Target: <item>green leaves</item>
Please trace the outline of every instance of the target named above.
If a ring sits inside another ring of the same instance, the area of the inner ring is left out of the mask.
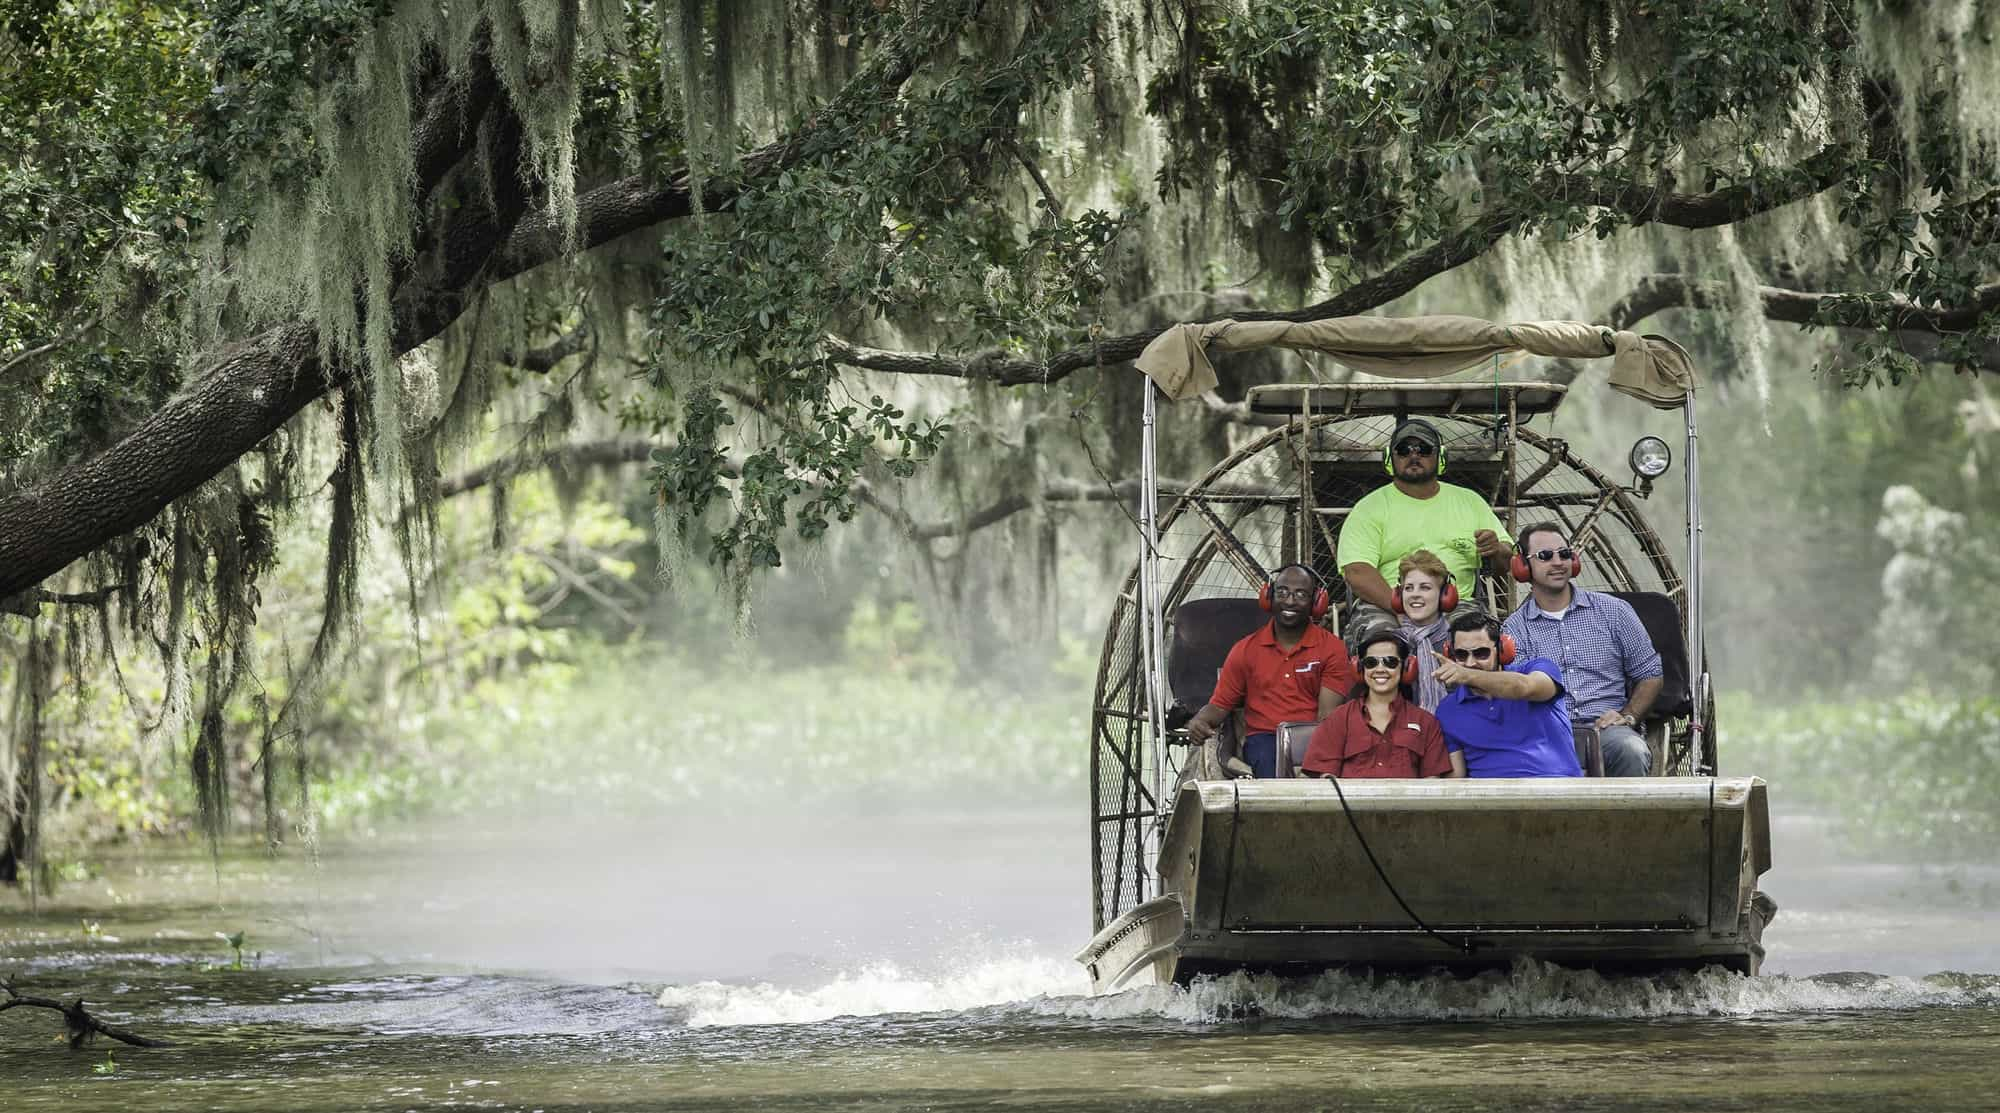
[[[791,125],[814,136],[798,145],[805,155],[744,186],[728,210],[676,230],[668,239],[660,293],[652,306],[651,381],[659,391],[684,391],[676,447],[652,475],[684,541],[705,536],[711,560],[736,571],[778,564],[788,535],[810,541],[851,516],[868,482],[909,478],[938,451],[949,427],[874,393],[864,405],[821,351],[826,335],[907,329],[948,348],[1042,349],[1078,342],[1105,289],[1105,258],[1130,216],[1094,208],[1061,220],[1045,205],[1039,221],[1022,221],[1022,160],[1034,157],[1012,144],[1024,117],[1080,79],[1096,24],[1095,4],[1056,5],[1017,31],[1010,20],[951,29],[958,41],[897,94],[842,102],[847,115],[827,134],[810,132],[834,107]],[[759,410],[759,418],[719,438],[716,392],[708,383],[729,383],[729,397]],[[725,472],[720,445],[733,438],[742,450],[733,472]],[[730,512],[705,526],[726,495]]]

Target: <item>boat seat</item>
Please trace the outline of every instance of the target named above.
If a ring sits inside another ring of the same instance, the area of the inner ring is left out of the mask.
[[[1300,768],[1309,746],[1313,734],[1319,725],[1317,721],[1288,721],[1279,724],[1275,735],[1277,775],[1281,779],[1301,776]]]
[[[1577,759],[1586,777],[1605,777],[1601,736],[1596,729],[1573,725],[1574,745]]]
[[[1633,607],[1661,658],[1663,669],[1662,691],[1647,715],[1648,721],[1687,717],[1693,706],[1690,681],[1689,659],[1679,606],[1664,593],[1645,591],[1613,591],[1604,593],[1624,601]]]
[[[1192,716],[1208,703],[1227,655],[1236,643],[1270,619],[1255,598],[1221,597],[1186,601],[1175,610],[1166,664],[1168,688],[1174,703],[1169,720]],[[1231,758],[1239,761],[1244,730],[1241,708],[1230,713],[1219,726],[1212,755],[1218,774]]]
[[[1270,620],[1255,598],[1220,597],[1184,601],[1174,612],[1171,643],[1166,657],[1168,689],[1175,702],[1192,712],[1198,712],[1211,698],[1220,670],[1231,648],[1240,640]]]

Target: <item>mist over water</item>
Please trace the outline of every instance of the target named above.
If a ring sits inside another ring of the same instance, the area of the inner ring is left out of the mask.
[[[1819,818],[1780,814],[1776,823],[1777,864],[1762,886],[1779,900],[1764,977],[1745,978],[1717,970],[1620,978],[1532,963],[1473,976],[1385,977],[1342,973],[1292,980],[1243,975],[1093,998],[1073,952],[1088,938],[1088,844],[1077,815],[1066,809],[819,809],[783,813],[702,811],[609,825],[576,820],[434,833],[379,854],[330,856],[325,883],[360,897],[359,912],[328,928],[339,950],[383,960],[643,989],[658,1005],[656,1023],[693,1029],[837,1023],[842,1017],[955,1016],[966,1022],[1231,1024],[1257,1018],[1495,1019],[1744,1017],[1930,1008],[1990,1008],[2000,1003],[1999,870],[1981,865],[1921,866],[1864,860],[1842,850]],[[553,1018],[532,1009],[529,1027]]]
[[[316,870],[301,858],[135,856],[37,922],[0,921],[8,967],[38,991],[85,996],[117,1021],[177,1041],[179,1050],[117,1052],[117,1084],[178,1079],[185,1088],[161,1109],[493,1107],[499,1109],[937,1107],[1292,1108],[1300,1101],[1394,1111],[1557,1103],[1606,1110],[1670,1107],[1876,1109],[1910,1101],[1907,1063],[1922,1062],[1924,1109],[1985,1108],[2000,1044],[2000,957],[1991,927],[2000,887],[1990,867],[1873,863],[1840,851],[1821,820],[1780,815],[1768,888],[1782,904],[1762,978],[1711,971],[1618,978],[1530,963],[1469,977],[1233,977],[1091,997],[1073,954],[1089,935],[1087,842],[1075,793],[1054,793],[1045,807],[982,805],[944,787],[925,807],[867,797],[780,809],[704,805],[652,816],[486,815],[327,846]],[[76,1109],[86,1060],[43,1050],[38,1020],[0,1016],[0,1074],[19,1079],[25,1112]],[[246,970],[230,972],[215,930],[246,928],[253,939]],[[102,916],[106,928],[94,939],[68,925]]]

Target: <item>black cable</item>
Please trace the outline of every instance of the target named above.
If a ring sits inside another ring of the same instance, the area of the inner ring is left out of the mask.
[[[1338,777],[1326,775],[1325,779],[1332,783],[1347,819],[1359,845],[1380,879],[1403,911],[1418,928],[1441,943],[1470,955],[1474,953],[1477,945],[1470,936],[1454,942],[1430,927],[1410,907],[1390,880],[1374,855],[1361,832],[1340,786]]]

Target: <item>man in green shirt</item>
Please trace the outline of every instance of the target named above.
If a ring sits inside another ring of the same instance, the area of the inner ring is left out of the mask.
[[[1395,626],[1392,580],[1397,577],[1400,559],[1417,549],[1427,549],[1442,559],[1458,592],[1458,612],[1473,607],[1481,562],[1504,572],[1512,551],[1502,525],[1487,502],[1471,489],[1440,482],[1441,436],[1433,424],[1413,418],[1398,425],[1390,440],[1392,482],[1359,499],[1347,516],[1338,538],[1337,558],[1352,601],[1344,629],[1358,632],[1380,625]]]

